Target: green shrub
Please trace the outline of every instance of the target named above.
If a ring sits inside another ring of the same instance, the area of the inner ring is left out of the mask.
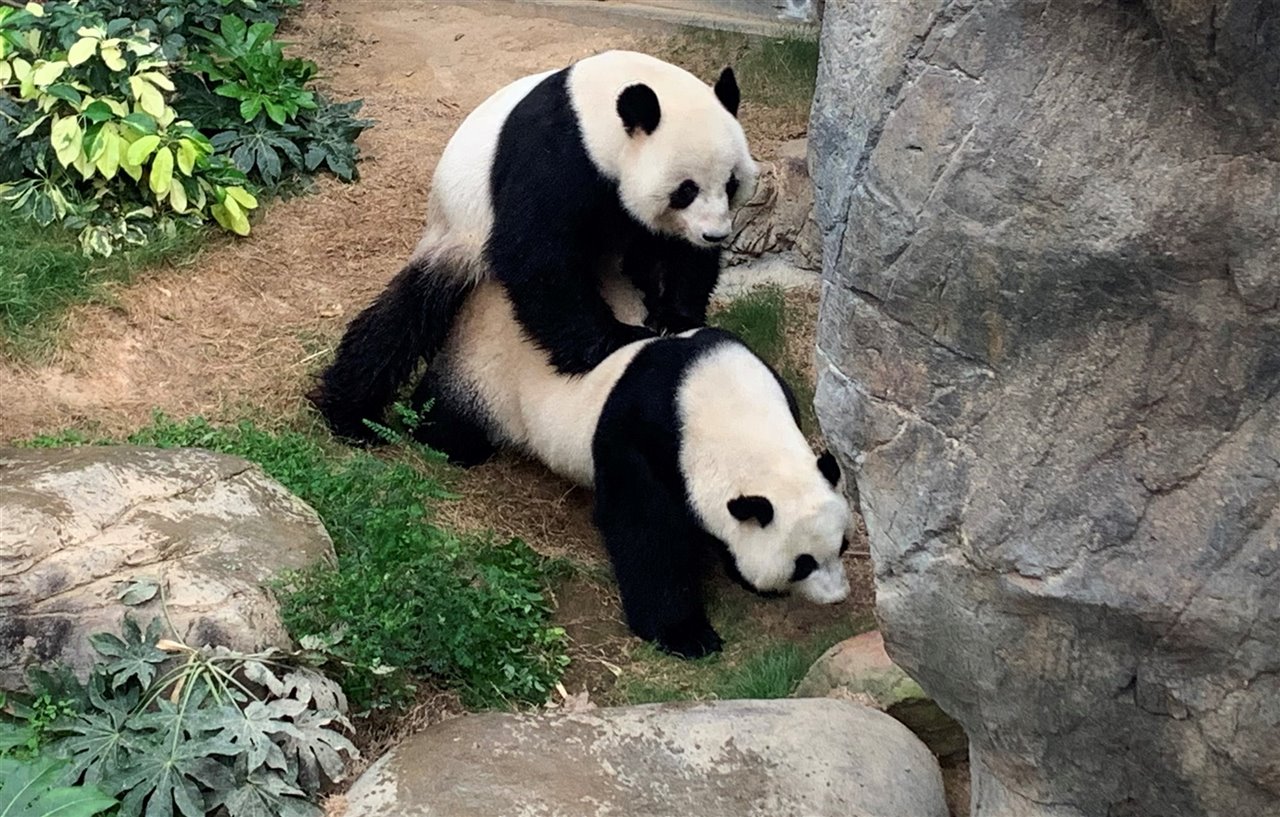
[[[441,485],[407,463],[383,461],[368,453],[332,450],[300,432],[264,430],[248,422],[226,427],[214,426],[199,418],[177,423],[158,415],[153,425],[127,438],[130,443],[168,447],[199,447],[238,455],[255,462],[316,510],[333,539],[338,556],[337,568],[320,567],[289,577],[281,586],[284,620],[291,633],[330,643],[329,649],[345,662],[341,682],[357,708],[373,708],[403,703],[410,690],[407,676],[430,676],[459,690],[470,705],[543,701],[567,662],[563,630],[550,625],[551,603],[544,593],[552,566],[523,543],[459,536],[429,524],[429,502],[449,496]],[[34,444],[51,445],[83,442],[76,435],[37,439]]]
[[[318,69],[311,61],[285,57],[275,34],[279,10],[297,1],[211,0],[189,3],[172,0],[55,0],[21,10],[0,6],[0,201],[44,227],[57,221],[78,232],[84,252],[108,255],[123,243],[142,244],[160,235],[172,235],[178,223],[200,224],[210,219],[238,236],[250,233],[249,213],[259,205],[255,192],[273,192],[284,182],[326,168],[347,182],[356,177],[354,140],[371,122],[354,117],[361,103],[332,104],[311,87]]]

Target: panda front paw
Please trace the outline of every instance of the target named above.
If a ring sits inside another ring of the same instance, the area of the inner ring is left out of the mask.
[[[682,623],[667,628],[656,638],[657,645],[664,651],[686,659],[698,659],[721,651],[724,642],[708,621],[696,621],[680,622]]]

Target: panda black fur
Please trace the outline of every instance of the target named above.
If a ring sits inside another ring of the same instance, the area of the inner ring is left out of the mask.
[[[840,558],[851,514],[839,490],[840,471],[831,455],[815,456],[799,428],[795,399],[783,380],[737,338],[722,330],[705,328],[629,343],[582,377],[557,374],[544,353],[524,338],[503,288],[489,281],[478,285],[462,307],[452,335],[414,401],[432,400],[418,439],[467,464],[481,461],[498,445],[522,449],[564,477],[595,488],[594,519],[610,555],[629,625],[636,634],[675,654],[696,658],[719,649],[721,641],[706,617],[701,586],[703,557],[719,553],[733,578],[752,590],[767,595],[795,589],[811,600],[826,603],[842,600],[849,590]],[[620,318],[632,321],[643,309],[618,303],[622,286],[608,295]]]
[[[584,373],[625,343],[660,332],[675,332],[704,324],[708,299],[718,277],[721,245],[730,234],[732,210],[752,195],[759,172],[736,117],[740,95],[731,70],[726,69],[713,88],[681,68],[642,53],[612,51],[588,57],[563,69],[525,77],[498,91],[470,114],[450,140],[436,168],[429,197],[426,229],[411,259],[380,296],[350,323],[331,364],[309,396],[336,434],[367,439],[366,419],[377,420],[422,357],[429,362],[448,336],[458,308],[476,283],[493,278],[507,288],[519,322],[561,373]],[[646,293],[647,326],[626,326],[615,319],[598,293],[598,270],[616,264]]]

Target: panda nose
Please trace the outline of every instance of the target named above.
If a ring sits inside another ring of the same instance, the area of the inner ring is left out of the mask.
[[[729,232],[720,233],[704,232],[702,235],[703,240],[713,244],[722,242],[729,236]]]

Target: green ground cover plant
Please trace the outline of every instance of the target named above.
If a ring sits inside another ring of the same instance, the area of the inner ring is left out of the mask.
[[[315,509],[335,542],[337,567],[321,566],[286,578],[279,586],[285,624],[294,636],[314,638],[336,657],[340,681],[358,712],[404,704],[412,696],[414,679],[427,679],[457,690],[468,705],[482,707],[544,701],[567,663],[564,630],[551,625],[552,604],[546,592],[555,567],[519,540],[500,541],[484,536],[455,534],[430,523],[431,502],[451,495],[429,469],[343,448],[298,431],[266,429],[249,421],[219,427],[198,417],[178,422],[158,414],[151,425],[126,438],[128,443],[166,447],[197,447],[237,455],[256,463]],[[84,434],[69,433],[35,439],[34,445],[62,445],[91,442]]]
[[[122,634],[100,633],[89,638],[99,658],[84,683],[64,667],[32,671],[30,701],[8,701],[0,718],[0,751],[13,757],[0,757],[0,815],[91,815],[114,807],[118,817],[162,815],[244,817],[268,814],[283,817],[320,817],[317,801],[325,787],[342,779],[347,762],[359,754],[344,733],[351,731],[344,692],[315,668],[330,659],[323,653],[305,650],[289,653],[274,649],[244,655],[220,647],[196,649],[162,635],[168,629],[162,617],[153,619],[144,631],[130,616],[125,618]],[[125,588],[122,598],[139,603],[155,596],[157,584],[143,580]],[[23,786],[15,795],[6,808],[6,790]]]

